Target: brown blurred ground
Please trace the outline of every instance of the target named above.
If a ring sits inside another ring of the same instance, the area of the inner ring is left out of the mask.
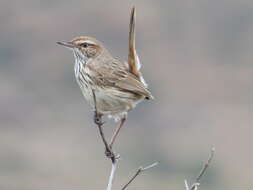
[[[252,146],[253,122],[253,67],[252,63],[253,33],[253,2],[249,0],[238,1],[234,0],[191,1],[187,0],[153,1],[149,0],[131,1],[87,1],[83,0],[69,1],[15,0],[9,1],[5,0],[0,2],[0,80],[1,87],[0,100],[0,190],[35,190],[104,189],[109,174],[110,164],[103,156],[103,147],[93,124],[91,110],[83,99],[73,75],[73,57],[70,51],[57,46],[56,41],[67,40],[79,35],[87,35],[95,37],[105,43],[106,47],[110,49],[113,55],[126,59],[127,55],[127,39],[130,7],[135,4],[137,8],[137,46],[143,65],[142,71],[155,97],[155,101],[143,103],[130,113],[129,118],[116,148],[122,157],[115,184],[115,189],[125,183],[134,170],[141,165],[149,164],[155,160],[160,160],[160,166],[147,172],[132,184],[131,189],[183,189],[183,179],[194,180],[212,145],[216,147],[215,159],[203,180],[201,189],[245,189],[249,190],[253,188],[252,180],[253,156]],[[106,128],[109,134],[113,123],[108,122]]]

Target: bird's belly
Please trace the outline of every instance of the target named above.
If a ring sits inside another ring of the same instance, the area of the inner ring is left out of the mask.
[[[97,111],[104,115],[119,115],[123,114],[133,108],[134,108],[137,103],[141,100],[140,97],[136,97],[130,94],[123,96],[121,95],[123,94],[118,94],[110,90],[101,88],[92,88],[91,86],[87,85],[84,89],[82,86],[82,92],[85,98],[92,107],[95,107],[94,103],[94,99],[92,89],[94,89],[94,92],[96,97]]]
[[[96,92],[97,105],[97,109],[104,114],[111,115],[119,114],[119,113],[128,111],[128,110],[132,109],[135,105],[135,101],[132,99],[128,99],[124,97],[116,96],[115,95],[115,94],[107,90],[102,89],[98,89]]]

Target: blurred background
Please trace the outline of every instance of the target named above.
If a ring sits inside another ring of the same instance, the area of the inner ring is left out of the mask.
[[[144,102],[131,112],[115,148],[122,158],[117,171],[114,189],[120,189],[140,165],[147,165],[155,161],[160,161],[160,165],[144,173],[128,189],[161,189],[184,189],[184,178],[193,183],[213,144],[216,148],[216,154],[211,166],[202,180],[201,189],[220,189],[224,190],[235,189],[251,190],[253,186],[252,182],[253,154],[252,148],[253,120],[253,67],[252,63],[253,33],[253,1],[249,0],[175,0],[163,1],[141,0],[129,1],[46,0],[1,0],[0,5],[0,81],[1,88],[0,99],[0,190],[34,190],[105,189],[111,165],[104,155],[104,149],[92,119],[94,113],[84,100],[74,77],[74,58],[71,52],[57,45],[56,41],[67,40],[80,35],[92,36],[103,42],[113,55],[123,60],[127,59],[128,30],[130,10],[134,4],[137,9],[137,49],[143,64],[142,70],[152,92],[155,97],[154,101]],[[108,138],[115,126],[113,121],[108,121],[104,127]]]

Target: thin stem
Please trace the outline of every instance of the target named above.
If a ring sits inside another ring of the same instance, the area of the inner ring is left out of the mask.
[[[197,190],[198,188],[199,185],[200,187],[200,181],[206,171],[210,164],[214,156],[215,149],[214,146],[211,150],[210,156],[209,157],[205,164],[204,164],[202,169],[201,169],[200,173],[196,179],[196,182],[191,185],[191,188],[188,184],[187,180],[184,181],[185,185],[185,189],[188,190]]]
[[[117,161],[114,163],[112,163],[112,166],[110,175],[108,183],[107,190],[112,190],[112,186],[115,174],[115,173],[117,166]]]
[[[214,156],[215,149],[214,146],[211,150],[210,155],[207,161],[204,165],[199,175],[196,179],[196,182],[199,183],[202,177],[209,166]]]
[[[144,171],[145,171],[154,167],[159,164],[157,163],[159,162],[156,162],[154,163],[143,168],[144,167],[140,167],[130,180],[128,181],[126,185],[125,184],[121,190],[125,190],[134,180],[134,179]]]

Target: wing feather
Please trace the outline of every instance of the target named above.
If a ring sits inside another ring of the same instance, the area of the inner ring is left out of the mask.
[[[124,78],[123,78],[115,83],[115,86],[123,90],[129,91],[137,94],[142,95],[147,98],[150,99],[152,99],[153,98],[149,90],[145,87],[143,83],[136,79],[132,74],[128,73],[128,75]]]
[[[113,60],[108,60],[99,65],[99,69],[97,69],[93,70],[97,72],[96,79],[96,81],[100,83],[98,84],[105,87],[110,87],[117,88],[123,91],[131,92],[131,93],[143,96],[148,99],[153,99],[153,97],[150,92],[142,81],[129,71],[129,68],[126,67],[126,65],[119,61],[115,59]]]

